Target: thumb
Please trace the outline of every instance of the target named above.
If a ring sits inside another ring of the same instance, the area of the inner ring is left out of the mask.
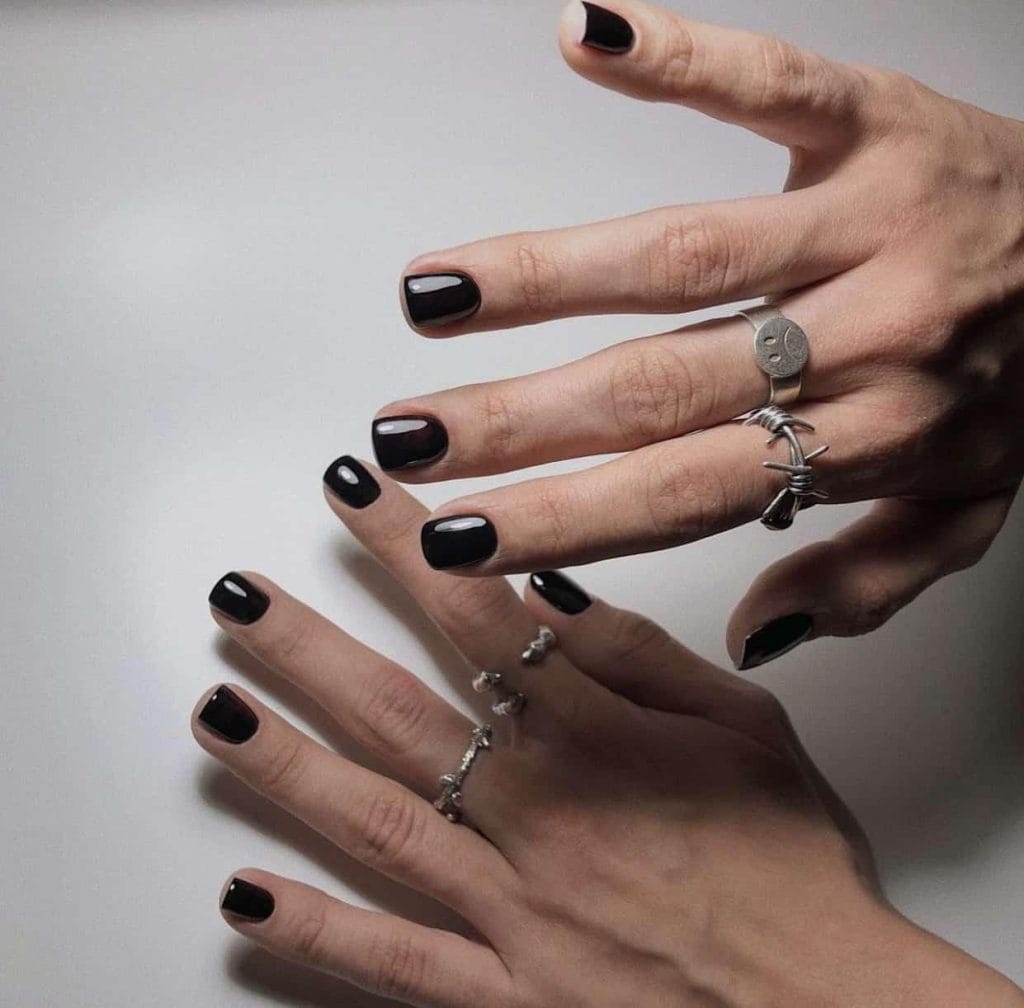
[[[947,574],[970,566],[982,557],[1004,522],[1015,493],[1004,493],[976,500],[940,502],[894,499],[879,501],[868,515],[829,541],[813,544],[772,565],[758,578],[732,615],[727,634],[727,648],[738,670],[752,668],[779,657],[806,640],[823,636],[855,636],[875,630],[932,584]]]

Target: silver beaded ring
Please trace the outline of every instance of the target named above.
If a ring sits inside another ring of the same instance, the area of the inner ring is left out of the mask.
[[[488,670],[477,673],[472,682],[473,689],[479,693],[494,693],[494,699],[491,706],[492,712],[499,716],[512,716],[521,712],[526,703],[526,695],[520,691],[514,690],[508,687],[501,672]],[[538,665],[549,651],[557,645],[557,637],[548,626],[540,626],[536,637],[521,654],[521,662],[525,665]]]

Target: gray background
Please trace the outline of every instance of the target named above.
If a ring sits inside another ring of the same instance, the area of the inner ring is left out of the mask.
[[[0,336],[3,348],[0,524],[4,693],[0,1002],[14,1007],[377,1003],[249,948],[221,923],[214,903],[229,871],[249,863],[302,878],[371,905],[406,906],[394,887],[375,882],[216,768],[193,745],[186,718],[201,690],[236,676],[314,730],[323,726],[296,697],[219,647],[204,599],[213,579],[232,566],[257,567],[441,687],[430,649],[393,587],[354,548],[320,500],[319,473],[341,451],[368,452],[368,418],[393,397],[560,363],[623,337],[665,328],[665,319],[583,319],[450,342],[424,342],[405,329],[395,296],[398,272],[413,254],[496,232],[571,224],[660,205],[777,189],[786,156],[763,141],[685,110],[636,104],[578,79],[563,65],[554,44],[557,2],[102,2],[0,5]],[[911,916],[1024,982],[1024,790],[1021,786],[1023,531],[1019,506],[993,552],[977,569],[944,582],[869,640],[815,643],[758,676],[782,695],[815,756],[874,836],[894,901]],[[687,14],[775,31],[839,57],[896,65],[938,87],[1007,114],[1022,115],[1021,0],[885,2],[691,0]],[[817,508],[784,538],[753,527],[681,550],[596,565],[579,573],[588,588],[657,617],[702,653],[724,662],[723,633],[729,610],[758,571],[783,551],[828,534],[860,510]],[[423,489],[431,505],[489,480]]]

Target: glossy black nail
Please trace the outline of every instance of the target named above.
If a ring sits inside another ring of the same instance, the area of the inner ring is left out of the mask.
[[[257,730],[259,722],[255,714],[245,702],[226,686],[220,686],[211,696],[198,715],[198,719],[205,728],[222,739],[233,744],[240,744],[250,740]]]
[[[531,574],[529,579],[532,587],[547,603],[566,615],[577,615],[588,608],[592,601],[588,594],[577,584],[559,571],[544,571]]]
[[[275,907],[274,897],[270,892],[248,881],[235,877],[229,885],[221,902],[221,908],[234,915],[252,921],[263,921],[270,917]]]
[[[593,3],[583,2],[586,13],[586,24],[582,44],[610,53],[617,54],[627,53],[632,47],[634,42],[634,32],[628,21],[619,15]]]
[[[798,613],[784,616],[770,622],[751,633],[744,642],[743,654],[737,668],[744,670],[756,667],[781,656],[805,641],[810,634],[813,626],[813,618],[806,614]]]
[[[406,276],[403,280],[403,291],[409,317],[415,325],[423,327],[442,326],[468,317],[479,309],[481,302],[480,288],[471,277],[461,271],[437,274],[423,274]]]
[[[380,418],[372,424],[372,442],[376,458],[382,469],[389,471],[419,467],[432,463],[442,457],[448,449],[448,434],[443,424],[435,418],[423,416],[398,416]]]
[[[495,553],[498,543],[496,531],[492,523],[482,516],[454,516],[426,522],[421,531],[421,543],[424,556],[432,568],[441,570],[471,565],[486,559]]]
[[[323,475],[323,481],[333,494],[349,506],[358,509],[362,509],[370,505],[380,497],[381,489],[378,483],[360,462],[351,456],[345,455],[332,462]]]
[[[270,606],[270,600],[266,593],[236,572],[230,572],[218,581],[210,592],[209,603],[220,612],[235,622],[246,625],[253,623],[262,617]]]

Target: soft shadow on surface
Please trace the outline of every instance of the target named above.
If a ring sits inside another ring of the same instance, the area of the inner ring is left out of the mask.
[[[281,1004],[301,1008],[394,1008],[398,1003],[362,991],[340,980],[279,958],[260,948],[247,943],[234,946],[226,956],[228,974],[244,988],[256,994],[269,995]]]

